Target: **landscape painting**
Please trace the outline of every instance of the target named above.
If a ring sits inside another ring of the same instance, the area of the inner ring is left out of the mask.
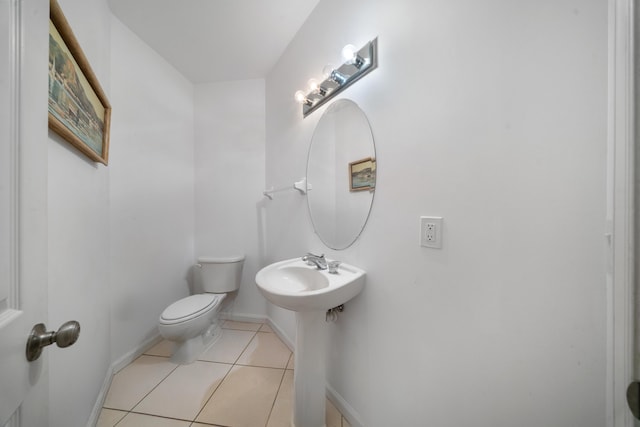
[[[376,161],[372,158],[367,158],[349,163],[350,191],[356,191],[371,190],[375,189],[376,175]]]
[[[50,16],[49,47],[49,99],[48,103],[49,119],[49,127],[91,159],[107,165],[108,161],[109,133],[111,108],[73,33],[60,8],[55,0],[50,0],[51,9]]]

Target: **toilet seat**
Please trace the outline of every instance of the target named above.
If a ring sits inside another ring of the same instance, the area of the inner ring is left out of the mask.
[[[171,304],[164,310],[159,319],[161,325],[173,325],[189,321],[206,313],[216,308],[226,296],[225,294],[196,294],[184,298]]]

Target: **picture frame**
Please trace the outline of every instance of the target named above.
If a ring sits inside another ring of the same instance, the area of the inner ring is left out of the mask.
[[[351,192],[363,191],[367,190],[371,191],[375,189],[376,175],[376,160],[371,157],[369,157],[349,163],[349,188]]]
[[[48,127],[93,161],[108,165],[109,144],[111,113],[111,106],[60,7],[56,0],[50,0],[49,61]]]

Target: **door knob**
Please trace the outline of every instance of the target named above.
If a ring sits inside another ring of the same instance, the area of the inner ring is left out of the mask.
[[[54,343],[59,347],[63,348],[73,345],[78,339],[80,332],[80,324],[76,321],[67,321],[55,332],[51,331],[47,332],[45,324],[41,323],[34,326],[28,338],[26,349],[26,356],[28,361],[34,361],[38,359],[42,352],[43,348]]]
[[[628,385],[626,396],[627,394],[627,402],[630,409],[636,419],[640,419],[640,382],[634,381]]]

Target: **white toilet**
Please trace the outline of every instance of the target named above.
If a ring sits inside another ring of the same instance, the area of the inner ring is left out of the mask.
[[[171,304],[164,310],[159,319],[159,332],[166,339],[174,342],[174,349],[171,359],[174,363],[187,364],[195,361],[202,351],[215,342],[222,332],[217,321],[217,315],[227,293],[238,290],[240,285],[244,256],[221,258],[200,257],[196,266],[200,272],[203,293],[189,296]]]

